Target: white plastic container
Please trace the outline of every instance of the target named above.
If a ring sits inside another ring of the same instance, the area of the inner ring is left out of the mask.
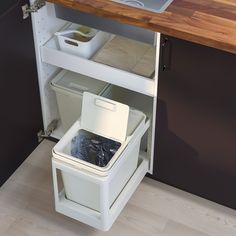
[[[88,92],[100,95],[105,91],[108,85],[107,83],[97,80],[91,78],[77,73],[69,72],[71,71],[62,70],[51,82],[51,87],[56,93],[57,102],[60,116],[64,132],[66,132],[72,125],[80,116],[81,112],[83,92]]]
[[[71,24],[66,30],[58,32],[55,33],[56,38],[57,37],[60,48],[62,51],[75,55],[88,59],[92,57],[97,51],[100,48],[110,39],[110,34],[90,28],[90,32],[87,34],[82,33],[79,29],[82,26],[75,24]],[[75,37],[78,35],[82,35],[84,40],[86,41],[82,41],[77,37]]]
[[[75,123],[64,136],[56,145],[53,150],[53,157],[61,162],[65,165],[73,169],[72,173],[61,171],[63,180],[66,197],[70,200],[88,208],[100,212],[104,208],[103,203],[109,202],[109,206],[104,206],[109,209],[124,187],[136,169],[137,168],[141,137],[147,128],[145,128],[145,122],[146,116],[142,112],[131,109],[126,105],[88,93],[84,93],[81,120],[76,121]],[[71,145],[71,141],[78,133],[79,129],[83,129],[110,139],[120,142],[121,146],[112,158],[106,167],[99,167],[79,159],[75,158],[70,155]],[[101,199],[101,196],[106,196],[106,199]],[[78,173],[74,174],[77,170]]]

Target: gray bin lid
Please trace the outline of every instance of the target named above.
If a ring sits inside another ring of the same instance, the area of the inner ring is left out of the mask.
[[[82,95],[84,91],[85,92],[89,92],[95,94],[100,94],[108,84],[106,82],[100,81],[84,75],[65,70],[63,70],[52,80],[51,85],[54,90],[59,91],[67,92],[79,95]]]

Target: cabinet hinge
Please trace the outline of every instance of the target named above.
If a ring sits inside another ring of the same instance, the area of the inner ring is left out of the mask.
[[[46,0],[36,0],[33,4],[29,6],[28,4],[23,5],[22,8],[23,15],[23,19],[25,19],[29,17],[30,13],[32,13],[36,12],[44,6],[46,5]]]
[[[45,138],[49,138],[54,130],[57,128],[58,124],[58,120],[53,120],[48,126],[46,130],[42,131],[44,130],[40,130],[37,134],[38,138],[38,142],[40,142]]]

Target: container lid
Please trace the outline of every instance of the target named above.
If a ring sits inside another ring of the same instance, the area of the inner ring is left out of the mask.
[[[84,129],[100,135],[109,138],[113,139],[117,141],[124,142],[126,139],[127,128],[128,124],[129,112],[129,106],[121,103],[116,102],[112,100],[108,99],[86,92],[83,95],[83,99],[81,117],[81,127]]]
[[[99,176],[108,176],[111,172],[113,167],[124,151],[126,147],[129,143],[131,139],[135,140],[140,133],[145,122],[146,117],[144,113],[140,111],[130,108],[129,111],[129,115],[127,132],[126,136],[130,136],[125,141],[121,143],[121,147],[117,151],[112,158],[105,167],[100,167],[83,160],[77,158],[71,155],[72,145],[72,139],[77,136],[80,131],[84,128],[81,123],[81,119],[76,121],[73,125],[53,148],[53,157],[61,161],[81,170],[87,170],[83,173],[89,172],[95,174]],[[101,130],[98,129],[98,126],[94,125],[97,131],[92,133],[100,134],[98,132],[102,133],[103,130],[106,135],[100,135],[113,140],[120,141],[107,136],[116,136],[113,134],[107,134],[106,129],[109,127],[109,122],[114,120],[109,120],[108,122],[101,117],[99,125],[103,123],[104,127],[100,127]],[[94,123],[98,116],[94,114],[87,117],[87,119],[91,118],[90,121],[86,120],[86,116],[83,117],[83,123],[90,122]],[[92,95],[93,97],[93,102],[95,97],[101,98],[102,100],[117,103],[111,100],[105,99],[102,97]],[[118,131],[116,129],[124,130],[125,133],[125,128],[119,128],[115,125],[112,130]],[[94,110],[88,107],[90,106],[85,105],[84,108],[85,110],[89,109],[90,111]],[[85,92],[83,96],[83,100],[87,99],[87,93]],[[125,117],[124,115],[121,119],[119,116],[119,122],[122,122]],[[88,131],[92,130],[89,127],[87,130]],[[139,133],[135,132],[138,128]],[[120,164],[116,164],[117,167]],[[86,104],[90,104],[89,102]]]
[[[51,83],[52,87],[59,89],[68,91],[72,93],[81,95],[84,92],[90,92],[96,94],[98,94],[106,87],[107,83],[92,78],[84,75],[65,70],[62,70],[52,81]]]

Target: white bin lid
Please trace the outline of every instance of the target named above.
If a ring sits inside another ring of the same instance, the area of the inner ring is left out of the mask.
[[[83,95],[83,99],[81,117],[81,125],[83,129],[87,130],[100,135],[120,142],[124,142],[126,138],[129,114],[129,106],[109,99],[86,92]]]
[[[63,70],[52,80],[51,84],[54,90],[62,90],[71,93],[81,95],[85,92],[90,92],[96,94],[100,94],[102,91],[108,84],[104,82],[94,79],[84,75],[65,70]]]
[[[112,167],[116,161],[120,156],[130,141],[130,138],[136,138],[138,134],[134,132],[141,129],[144,124],[146,117],[144,113],[140,111],[134,109],[130,109],[127,105],[115,102],[115,101],[91,94],[85,92],[83,95],[83,101],[84,101],[81,120],[77,120],[74,124],[66,133],[53,149],[53,155],[54,157],[79,169],[83,169],[96,174],[100,176],[107,176]],[[106,167],[100,167],[90,163],[74,157],[71,154],[71,140],[76,136],[77,136],[80,129],[87,129],[84,127],[88,127],[88,131],[95,133],[102,136],[107,137],[113,140],[120,141],[125,138],[127,139],[123,142],[121,142],[121,146],[112,158]],[[103,108],[102,106],[106,107],[105,103],[96,102],[97,97],[103,102],[108,102],[108,108],[112,108],[114,103],[119,107],[110,110],[116,110],[113,112]],[[129,140],[125,137],[129,136]],[[95,105],[99,103],[99,106]]]

